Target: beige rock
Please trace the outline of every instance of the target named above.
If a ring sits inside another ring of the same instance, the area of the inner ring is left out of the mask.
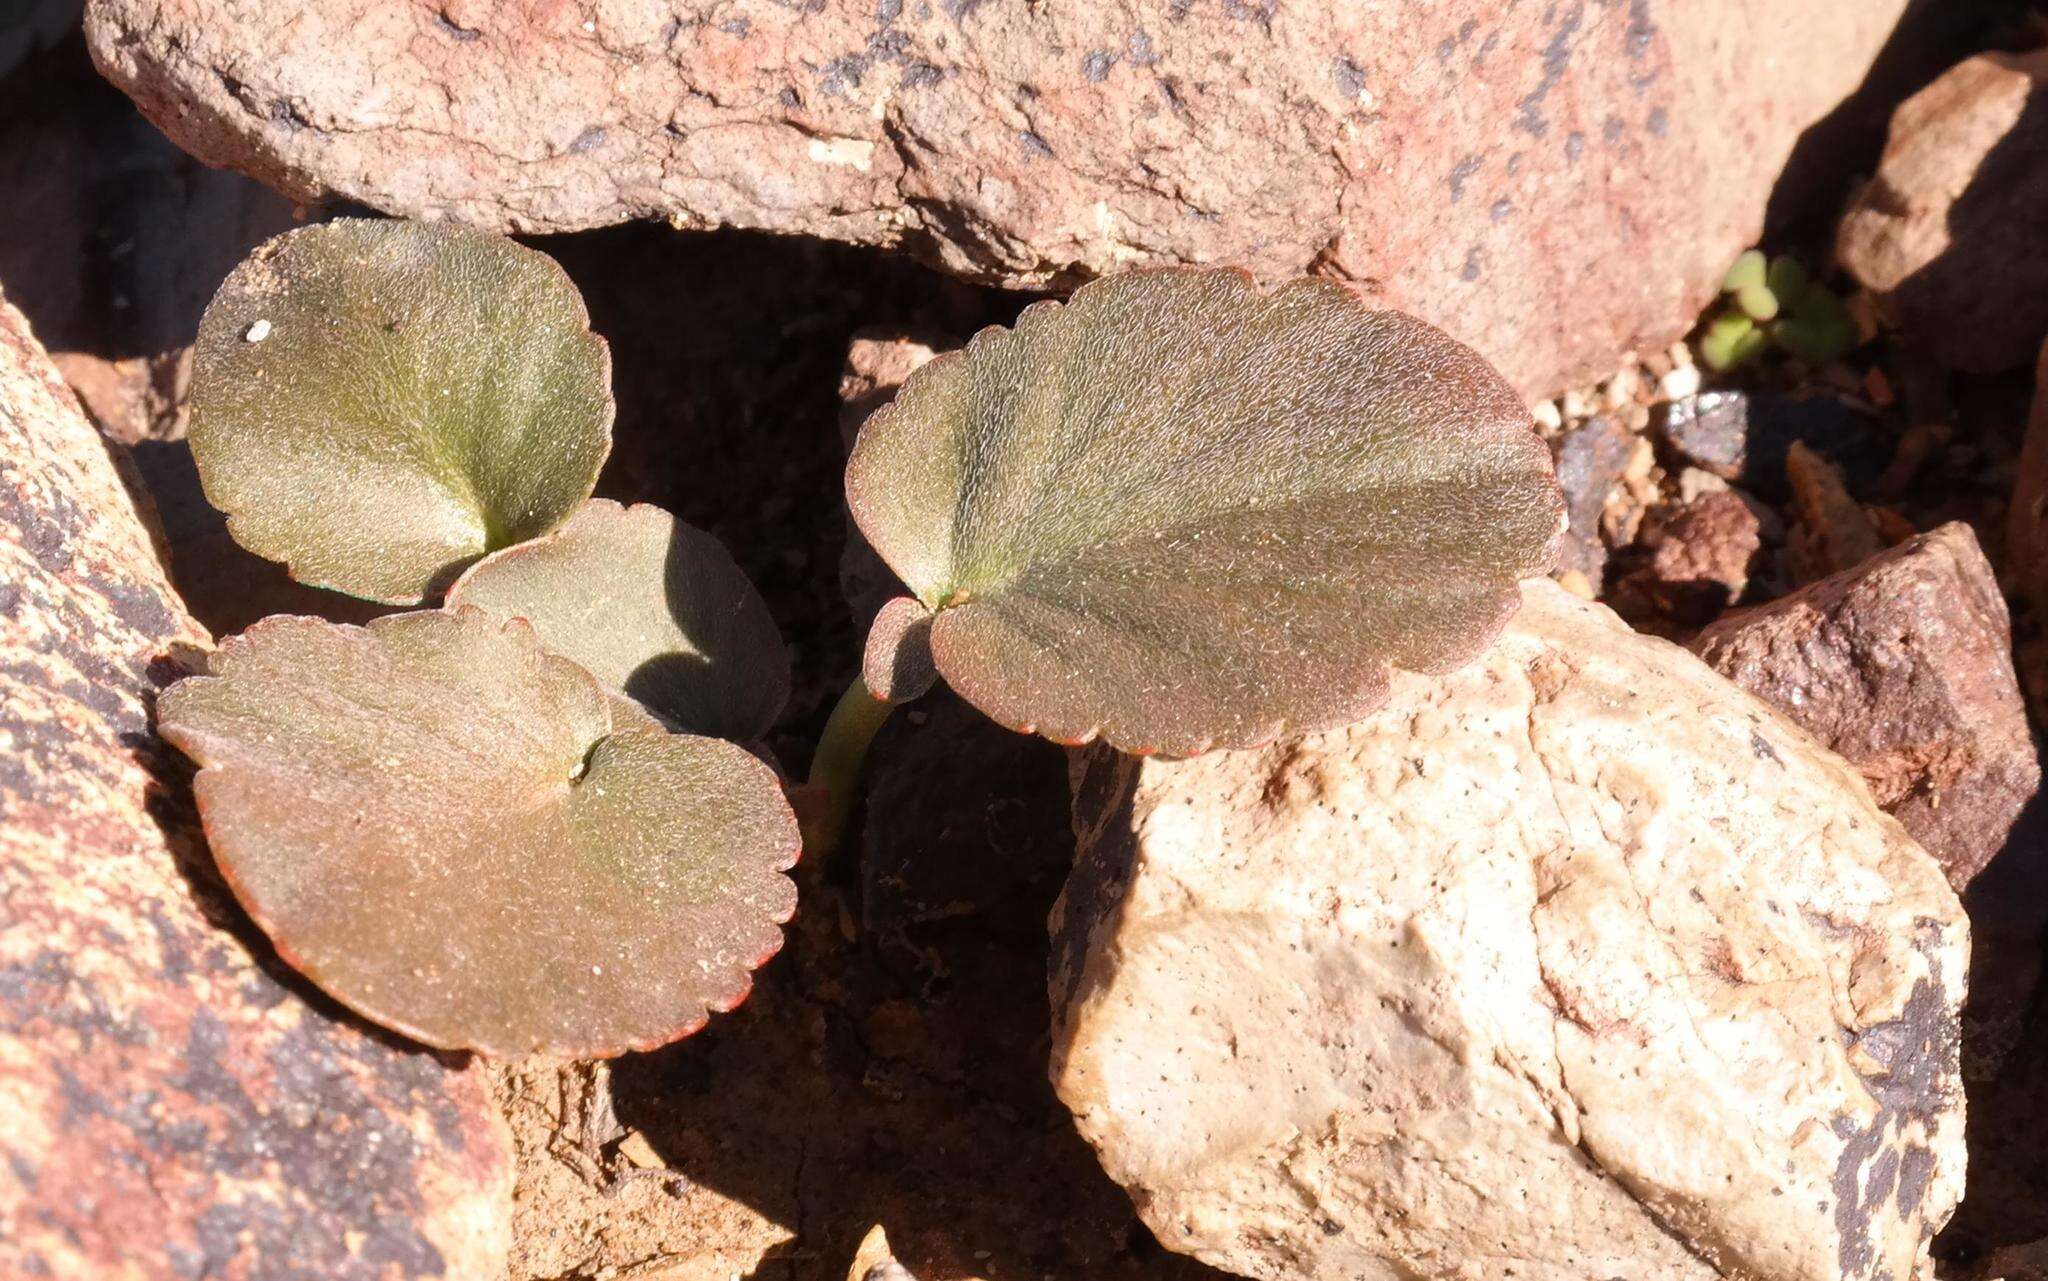
[[[911,249],[961,274],[1016,285],[1060,285],[1133,264],[1238,263],[1269,279],[1315,269],[1354,281],[1376,300],[1424,315],[1485,352],[1531,397],[1610,374],[1615,352],[1663,347],[1694,320],[1735,254],[1757,238],[1765,203],[1799,137],[1861,83],[1906,0],[1584,0],[1555,4],[1127,0],[1058,4],[979,0],[617,0],[578,4],[394,3],[378,0],[93,0],[86,23],[99,65],[169,134],[203,160],[244,169],[303,201],[340,194],[388,211],[525,231],[567,230],[651,217],[690,227],[730,224]]]
[[[1091,755],[1077,772],[1075,812],[1082,852],[1055,920],[1053,1080],[1078,1124],[1164,1245],[1253,1278],[1706,1281],[1906,1281],[1960,1194],[1964,1156],[1956,1045],[1968,926],[1937,865],[1873,804],[1852,769],[1676,646],[1630,633],[1608,612],[1537,581],[1499,644],[1477,664],[1446,678],[1400,677],[1388,708],[1357,727],[1266,749],[1173,762]]]

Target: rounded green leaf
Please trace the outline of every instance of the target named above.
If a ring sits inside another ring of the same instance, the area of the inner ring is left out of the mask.
[[[610,443],[609,357],[571,281],[551,259],[504,238],[442,224],[350,219],[295,230],[264,244],[225,281],[202,319],[194,351],[191,444],[206,492],[242,546],[287,565],[299,580],[387,603],[418,603],[483,553],[543,534],[569,516],[590,494]]]
[[[182,681],[160,698],[160,732],[201,766],[194,786],[209,842],[229,884],[287,962],[362,1015],[434,1046],[504,1055],[604,1056],[672,1041],[744,999],[752,970],[776,951],[797,896],[785,875],[799,847],[795,821],[772,772],[736,745],[614,723],[612,701],[586,671],[541,649],[530,627],[464,609],[389,615],[360,628],[289,615],[267,619],[221,645],[209,674]]]
[[[609,687],[631,696],[685,731],[748,741],[765,734],[782,711],[790,689],[789,655],[765,602],[719,540],[655,507],[592,499],[560,528],[540,538],[493,554],[473,566],[449,589],[448,605],[474,605],[502,618],[521,617],[533,624],[545,648],[578,663]]]
[[[1726,293],[1733,294],[1750,287],[1764,285],[1768,275],[1768,261],[1762,250],[1750,249],[1739,255],[1726,272],[1722,284],[1722,290]]]
[[[1761,323],[1773,319],[1779,312],[1779,301],[1767,286],[1758,283],[1736,291],[1734,298],[1739,308],[1754,322]]]
[[[1516,580],[1548,569],[1564,515],[1550,463],[1520,397],[1476,354],[1432,327],[1401,314],[1371,311],[1339,284],[1305,279],[1264,294],[1239,272],[1171,271],[1124,275],[1085,286],[1066,304],[1033,305],[1013,330],[992,329],[924,367],[864,427],[848,468],[848,498],[862,531],[928,610],[939,674],[997,721],[1072,743],[1098,734],[1122,749],[1186,754],[1350,722],[1383,699],[1389,665],[1430,673],[1460,666],[1488,643],[1517,605]]]
[[[1702,334],[1698,344],[1701,359],[1711,370],[1726,371],[1745,363],[1761,349],[1766,340],[1764,331],[1759,330],[1749,316],[1737,308],[1730,308],[1714,318]]]
[[[1811,283],[1809,275],[1801,262],[1787,255],[1781,255],[1771,260],[1766,279],[1767,288],[1782,309],[1796,309],[1805,297]]]

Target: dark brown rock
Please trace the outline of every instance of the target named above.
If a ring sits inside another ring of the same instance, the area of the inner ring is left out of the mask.
[[[1756,240],[1766,203],[1796,141],[1862,81],[1906,0],[1573,3],[1313,4],[1260,0],[1131,0],[1065,5],[946,0],[847,0],[501,5],[472,0],[397,6],[378,0],[93,0],[86,25],[104,71],[195,156],[249,172],[302,200],[342,194],[388,211],[525,231],[570,230],[648,217],[691,227],[731,224],[912,249],[958,273],[1011,285],[1058,286],[1129,265],[1240,263],[1269,280],[1314,270],[1353,281],[1377,302],[1420,313],[1487,353],[1529,395],[1549,394],[1610,372],[1615,352],[1663,348],[1701,311],[1735,253]]]
[[[1588,420],[1553,443],[1557,480],[1565,496],[1569,522],[1565,539],[1561,542],[1557,569],[1561,572],[1579,571],[1596,590],[1601,583],[1607,559],[1607,547],[1601,535],[1601,519],[1610,491],[1620,482],[1633,455],[1637,438],[1613,415],[1601,415]]]
[[[2048,221],[2048,50],[2025,54],[1987,53],[1960,63],[1898,108],[1878,172],[1859,195],[1840,225],[1836,253],[1846,269],[1883,298],[1914,340],[1956,370],[1991,371],[2019,366],[2031,359],[2048,331],[2048,255],[2041,251],[2042,228]]]
[[[1737,492],[1724,488],[1707,491],[1689,502],[1654,508],[1645,520],[1639,541],[1648,552],[1647,562],[1628,573],[1622,585],[1626,595],[1633,596],[1669,620],[1686,627],[1697,627],[1714,619],[1739,598],[1747,586],[1762,541],[1759,516]]]
[[[502,1275],[508,1246],[511,1157],[503,1123],[474,1071],[372,1033],[290,987],[214,879],[179,761],[154,738],[148,713],[154,677],[176,673],[175,650],[207,643],[167,584],[150,537],[108,453],[13,308],[0,304],[0,908],[0,1096],[8,1100],[0,1138],[0,1276],[257,1281],[294,1279],[491,1281]]]
[[[2040,784],[2040,771],[2012,663],[2008,612],[1992,572],[1968,526],[1953,522],[1901,544],[1855,568],[1707,628],[1693,648],[1719,671],[1782,711],[1860,769],[1878,802],[1941,862],[1953,886],[1960,890],[2000,851],[2022,808]]]
[[[1786,464],[1792,445],[1801,443],[1839,467],[1853,488],[1867,486],[1882,472],[1892,451],[1880,442],[1873,420],[1836,397],[1823,395],[1797,396],[1727,390],[1696,394],[1658,406],[1652,424],[1671,450],[1687,462],[1775,502],[1790,494]]]
[[[0,77],[4,77],[23,60],[55,41],[76,23],[81,6],[80,0],[23,0],[0,12]]]
[[[2048,344],[2043,344],[2037,364],[2034,400],[2029,413],[2014,490],[2007,514],[2006,543],[2009,565],[2021,588],[2037,600],[2048,601]]]
[[[1065,812],[1068,787],[1066,753],[1055,744],[999,726],[944,686],[898,711],[875,737],[868,759],[867,815],[862,845],[863,923],[868,930],[901,930],[905,926],[979,915],[1005,906],[1030,886],[1063,875],[1072,862],[1073,838]]]
[[[2048,1238],[2023,1245],[2001,1247],[1986,1257],[1976,1271],[1975,1276],[1984,1281],[2048,1281]]]

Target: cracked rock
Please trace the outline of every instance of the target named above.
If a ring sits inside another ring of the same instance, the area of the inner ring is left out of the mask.
[[[366,1030],[290,980],[217,881],[193,812],[185,767],[155,739],[148,714],[154,684],[206,638],[171,590],[116,463],[13,308],[0,301],[0,1100],[0,1277],[378,1281],[492,1281],[505,1275],[512,1168],[505,1126],[474,1069]]]
[[[1951,522],[1785,597],[1725,619],[1707,629],[1692,646],[1715,669],[1778,709],[1859,769],[1875,797],[1942,865],[1959,892],[2000,850],[2042,777],[2013,664],[2008,610],[1993,573],[1969,526]]]
[[[302,201],[341,196],[391,212],[525,232],[574,230],[637,219],[761,228],[910,250],[966,277],[1011,285],[1059,287],[1127,266],[1234,262],[1271,281],[1312,269],[1355,282],[1377,303],[1416,312],[1483,350],[1532,398],[1611,372],[1614,352],[1664,348],[1713,297],[1729,260],[1757,238],[1767,200],[1798,140],[1862,82],[1907,0],[1745,0],[1534,5],[1279,4],[1273,0],[1123,0],[1086,4],[610,0],[603,4],[391,4],[381,0],[92,0],[86,28],[101,69],[194,156],[254,175]],[[1673,173],[1712,173],[1712,183],[1672,181]]]
[[[1956,1047],[1968,925],[1938,866],[1869,797],[1855,772],[1777,714],[1675,646],[1630,632],[1605,610],[1542,580],[1525,585],[1524,608],[1486,657],[1449,677],[1397,676],[1388,708],[1357,726],[1268,748],[1171,762],[1093,753],[1077,758],[1074,809],[1080,856],[1053,924],[1054,1085],[1162,1244],[1250,1278],[1364,1281],[1437,1278],[1904,1281],[1925,1261],[1927,1238],[1957,1204],[1965,1161]]]

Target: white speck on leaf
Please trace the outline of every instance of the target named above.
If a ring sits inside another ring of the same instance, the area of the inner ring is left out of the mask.
[[[273,326],[268,319],[259,319],[250,326],[245,334],[245,341],[252,343],[261,343],[271,334]]]

